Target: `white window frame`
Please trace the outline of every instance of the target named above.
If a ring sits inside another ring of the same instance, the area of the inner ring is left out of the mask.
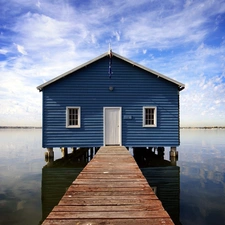
[[[76,107],[72,106],[73,107],[66,107],[66,127],[69,128],[80,128],[81,126],[81,122],[80,124],[81,118],[81,109],[80,107]],[[69,110],[72,109],[77,109],[78,111],[78,124],[76,125],[69,125]]]
[[[144,106],[143,109],[143,127],[157,127],[157,107],[153,106]],[[154,124],[153,124],[149,125],[151,124],[146,124],[146,109],[154,109]]]

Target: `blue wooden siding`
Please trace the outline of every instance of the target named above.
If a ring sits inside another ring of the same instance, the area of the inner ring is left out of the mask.
[[[122,107],[122,145],[134,147],[151,146],[179,146],[179,96],[178,85],[151,74],[116,57],[113,57],[112,71],[113,71],[111,80],[108,75],[108,57],[105,57],[47,86],[43,90],[43,147],[74,147],[78,146],[82,147],[103,146],[103,107]],[[66,106],[77,106],[81,107],[81,128],[66,128]],[[143,106],[157,106],[157,127],[152,127],[148,128],[142,126],[143,120],[142,116]],[[109,86],[113,86],[114,90],[109,92]]]

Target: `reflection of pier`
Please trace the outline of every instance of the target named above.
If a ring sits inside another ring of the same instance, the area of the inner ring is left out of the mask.
[[[42,222],[57,204],[65,193],[67,189],[76,178],[82,170],[91,159],[93,157],[93,153],[95,153],[95,149],[81,148],[79,149],[73,149],[73,152],[69,154],[67,150],[63,149],[62,150],[63,157],[54,161],[51,157],[45,167],[43,167],[42,172]]]
[[[133,153],[134,157],[140,168],[143,174],[147,180],[149,184],[154,190],[158,198],[161,200],[164,207],[171,217],[176,225],[181,224],[179,216],[180,208],[180,167],[176,166],[176,158],[171,157],[171,161],[164,160],[164,148],[134,148]]]
[[[124,147],[102,147],[98,153],[80,174],[67,191],[63,197],[44,222],[43,225],[54,224],[104,224],[168,224],[173,224],[169,216],[162,206],[160,202],[146,181],[133,158]]]

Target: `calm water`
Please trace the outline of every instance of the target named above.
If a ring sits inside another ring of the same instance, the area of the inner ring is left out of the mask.
[[[42,169],[46,164],[44,157],[45,149],[41,148],[41,129],[13,129],[8,130],[2,129],[0,133],[0,224],[5,224],[38,225],[48,212],[50,206],[58,197],[54,195],[55,191],[53,187],[57,186],[57,192],[64,192],[66,189],[60,185],[73,180],[83,165],[80,159],[76,163],[76,170],[71,169],[59,168],[66,163],[58,159],[56,168],[50,168],[51,165]],[[178,149],[179,153],[179,159],[177,164],[180,168],[180,221],[183,225],[196,224],[200,225],[206,224],[210,225],[219,224],[225,224],[225,130],[181,130],[181,145]],[[59,149],[55,149],[55,159],[61,158],[61,153]],[[165,150],[165,159],[168,161],[169,149]],[[54,178],[50,183],[49,176]],[[52,190],[53,195],[46,192]],[[74,167],[70,163],[69,167]]]

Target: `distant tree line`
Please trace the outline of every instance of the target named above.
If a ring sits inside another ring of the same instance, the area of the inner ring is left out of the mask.
[[[225,126],[204,126],[202,127],[181,127],[181,129],[225,129]]]

